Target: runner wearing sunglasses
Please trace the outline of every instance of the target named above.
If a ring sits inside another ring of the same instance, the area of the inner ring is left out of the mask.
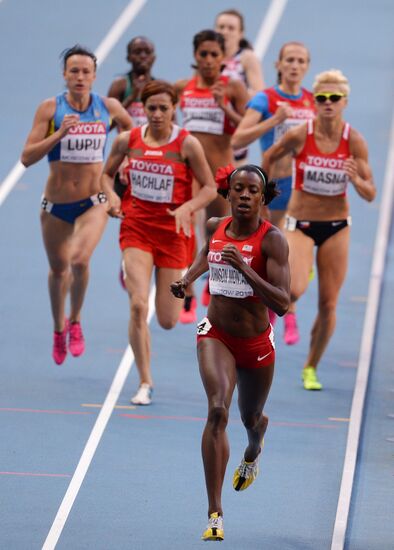
[[[310,59],[309,50],[300,42],[288,42],[281,47],[276,64],[276,68],[278,72],[278,83],[274,86],[257,93],[248,104],[246,113],[232,138],[232,145],[237,148],[246,146],[259,138],[262,154],[288,130],[315,116],[315,108],[312,94],[302,87],[302,82],[309,67]],[[273,224],[283,230],[286,211],[291,192],[292,173],[291,164],[291,154],[277,162],[272,167],[271,177],[276,180],[281,194],[269,204],[270,220]],[[296,344],[299,340],[299,333],[296,320],[294,305],[284,318],[284,340],[287,345]],[[271,312],[271,322],[275,321],[275,315]]]
[[[343,119],[343,112],[347,104],[350,89],[347,78],[338,70],[331,70],[317,75],[313,88],[317,115],[315,120],[290,131],[276,144],[267,151],[264,158],[264,164],[268,171],[273,163],[289,154],[293,154],[293,167],[295,175],[285,227],[290,249],[291,290],[292,300],[296,301],[308,288],[309,268],[313,260],[314,247],[317,246],[316,259],[318,270],[319,303],[317,316],[312,329],[309,353],[302,374],[304,389],[309,390],[320,390],[322,386],[316,375],[316,369],[334,331],[336,319],[336,306],[340,289],[343,283],[347,269],[350,228],[351,222],[347,197],[347,183],[352,183],[357,193],[365,200],[372,201],[376,194],[372,173],[368,161],[368,149],[363,137]]]

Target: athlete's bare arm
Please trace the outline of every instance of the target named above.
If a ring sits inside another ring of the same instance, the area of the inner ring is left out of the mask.
[[[79,119],[79,115],[65,115],[61,124],[60,128],[50,135],[49,134],[51,120],[54,116],[56,107],[56,102],[55,98],[50,98],[41,103],[36,112],[33,122],[32,129],[28,137],[21,156],[21,162],[27,167],[37,162],[50,152],[53,148],[69,131],[72,127],[78,124]]]
[[[126,131],[132,129],[132,120],[129,114],[126,110],[122,105],[118,99],[112,98],[102,98],[110,114],[112,122],[116,124],[120,131]]]
[[[189,285],[193,283],[194,281],[208,270],[208,262],[207,257],[209,249],[209,243],[210,237],[216,230],[219,224],[222,220],[222,218],[210,218],[207,223],[207,229],[208,237],[205,244],[199,252],[183,278],[178,281],[176,281],[169,286],[174,296],[183,299],[185,296],[185,291]]]
[[[231,142],[233,148],[238,148],[245,147],[252,143],[282,122],[291,115],[292,110],[289,104],[284,103],[277,110],[274,115],[266,119],[262,120],[262,114],[258,111],[252,108],[248,108],[243,118],[232,137]]]
[[[270,175],[270,170],[273,164],[274,163],[285,156],[290,154],[293,156],[297,155],[302,149],[305,143],[307,132],[307,125],[305,124],[300,125],[300,126],[286,132],[282,138],[276,143],[271,146],[268,150],[264,152],[263,162],[263,166],[266,172]]]
[[[242,273],[256,294],[262,298],[265,305],[282,317],[287,311],[290,303],[290,277],[288,259],[288,247],[287,242],[282,232],[278,228],[272,227],[265,236],[262,243],[262,253],[267,259],[266,267],[267,271],[267,280],[265,280],[250,266],[245,263],[242,256],[236,246],[230,243],[225,245],[222,252],[222,260],[229,264]]]
[[[242,52],[241,61],[246,76],[246,80],[248,84],[248,92],[251,97],[256,93],[263,90],[265,87],[263,73],[260,61],[252,50],[246,49]]]
[[[101,187],[107,196],[108,202],[108,214],[112,217],[124,218],[121,209],[121,200],[114,190],[114,177],[125,157],[127,153],[129,140],[130,136],[130,132],[123,132],[116,137],[112,146],[111,152],[105,164],[101,178]]]
[[[349,140],[350,151],[352,156],[345,161],[344,166],[346,172],[354,186],[358,194],[367,201],[372,201],[376,196],[376,188],[374,184],[373,175],[368,160],[368,148],[364,138],[356,131],[352,127]]]

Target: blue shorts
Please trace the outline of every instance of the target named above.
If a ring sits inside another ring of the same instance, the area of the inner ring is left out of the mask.
[[[279,179],[276,182],[280,192],[280,195],[274,198],[268,205],[269,210],[282,210],[286,211],[290,198],[292,187],[292,176],[287,177]]]
[[[83,214],[94,205],[105,203],[107,199],[106,195],[101,191],[93,196],[70,203],[53,203],[51,202],[43,196],[41,203],[41,207],[43,210],[64,221],[71,224],[75,223],[76,218]]]

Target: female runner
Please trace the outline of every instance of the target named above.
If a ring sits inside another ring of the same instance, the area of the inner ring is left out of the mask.
[[[136,365],[140,376],[140,387],[131,402],[138,405],[147,405],[151,403],[153,384],[150,362],[150,335],[147,320],[151,275],[155,267],[156,298],[155,305],[159,324],[166,329],[172,329],[177,322],[182,303],[173,298],[169,290],[170,282],[181,275],[182,271],[189,265],[189,240],[191,233],[191,219],[193,212],[204,207],[216,197],[216,186],[200,143],[186,131],[173,123],[177,95],[174,87],[164,81],[156,80],[146,84],[141,96],[148,122],[147,124],[119,135],[115,140],[102,177],[102,185],[108,197],[110,216],[123,218],[120,233],[120,245],[123,255],[126,276],[125,280],[130,302],[129,341],[134,353]],[[128,157],[130,185],[123,203],[113,189],[113,179],[124,157]],[[193,175],[201,187],[192,199],[192,183]]]
[[[233,152],[230,141],[232,135],[244,112],[248,97],[246,88],[240,80],[233,80],[226,76],[222,76],[221,72],[224,61],[225,43],[222,35],[212,30],[203,30],[194,36],[193,43],[196,73],[191,80],[178,81],[175,86],[180,94],[180,106],[182,113],[184,127],[192,133],[201,143],[213,175],[219,167],[233,162]],[[228,211],[228,203],[219,195],[206,209],[207,217],[225,215]],[[208,289],[206,284],[202,297],[203,304],[207,305],[209,301]]]
[[[268,204],[276,194],[275,186],[258,166],[246,165],[235,169],[228,167],[219,172],[217,180],[221,188],[226,190],[231,207],[231,217],[209,219],[207,225],[210,237],[185,276],[171,285],[173,294],[182,299],[188,286],[209,268],[211,298],[207,315],[197,326],[197,349],[200,372],[208,401],[208,416],[202,439],[202,451],[208,500],[208,525],[202,536],[203,540],[224,540],[223,511],[221,501],[222,487],[229,455],[229,447],[226,431],[232,397],[236,384],[238,388],[238,403],[242,420],[247,432],[248,442],[244,455],[233,476],[233,486],[236,491],[247,489],[257,476],[259,457],[269,420],[263,411],[274,373],[275,353],[273,331],[269,321],[268,307],[282,316],[286,311],[290,301],[289,290],[288,246],[284,234],[260,216],[261,204]]]
[[[116,99],[101,97],[91,92],[96,76],[96,56],[86,48],[77,45],[63,52],[63,73],[67,90],[55,97],[43,101],[39,106],[21,158],[23,164],[27,167],[37,162],[47,155],[50,165],[50,172],[41,205],[41,223],[44,243],[49,263],[49,292],[54,323],[53,358],[57,364],[63,363],[67,354],[67,341],[72,356],[79,356],[84,352],[85,346],[80,321],[83,302],[88,284],[90,259],[106,225],[106,198],[100,187],[100,182],[105,144],[112,120],[125,130],[131,128],[131,121],[127,112]],[[70,312],[66,318],[65,303],[68,292],[70,296]]]
[[[278,73],[278,85],[260,92],[249,102],[247,111],[232,139],[233,147],[239,147],[246,146],[259,138],[262,154],[290,128],[300,124],[315,116],[315,109],[312,94],[302,87],[302,81],[309,67],[310,57],[308,50],[303,44],[296,42],[290,42],[283,45],[280,51],[276,65]],[[271,176],[276,180],[281,194],[269,205],[271,222],[283,230],[285,216],[288,202],[290,197],[292,180],[291,161],[291,154],[274,164]],[[296,320],[295,309],[291,307],[284,319],[284,339],[286,344],[291,345],[296,344],[299,340],[299,333]],[[275,318],[273,314],[271,318],[273,323]]]
[[[322,386],[316,375],[316,369],[334,331],[336,320],[336,306],[340,290],[347,270],[350,229],[349,205],[347,198],[347,187],[350,182],[362,198],[372,202],[376,194],[372,173],[368,163],[368,149],[363,137],[343,119],[343,112],[347,104],[350,88],[347,78],[338,70],[330,70],[317,75],[313,88],[317,117],[306,124],[290,131],[266,152],[263,162],[268,169],[280,159],[292,154],[294,158],[294,171],[295,177],[285,225],[290,252],[291,294],[293,303],[306,291],[309,280],[309,270],[313,260],[314,247],[317,247],[316,257],[319,295],[317,315],[312,329],[309,353],[302,374],[304,389],[309,390],[320,390]]]

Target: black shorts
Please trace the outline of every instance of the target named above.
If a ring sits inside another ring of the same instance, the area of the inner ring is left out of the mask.
[[[315,245],[319,247],[328,239],[344,228],[351,225],[351,218],[350,216],[346,219],[326,221],[318,221],[298,220],[295,218],[290,216],[286,216],[285,227],[286,231],[294,231],[297,229],[301,230],[305,235],[313,239]]]

